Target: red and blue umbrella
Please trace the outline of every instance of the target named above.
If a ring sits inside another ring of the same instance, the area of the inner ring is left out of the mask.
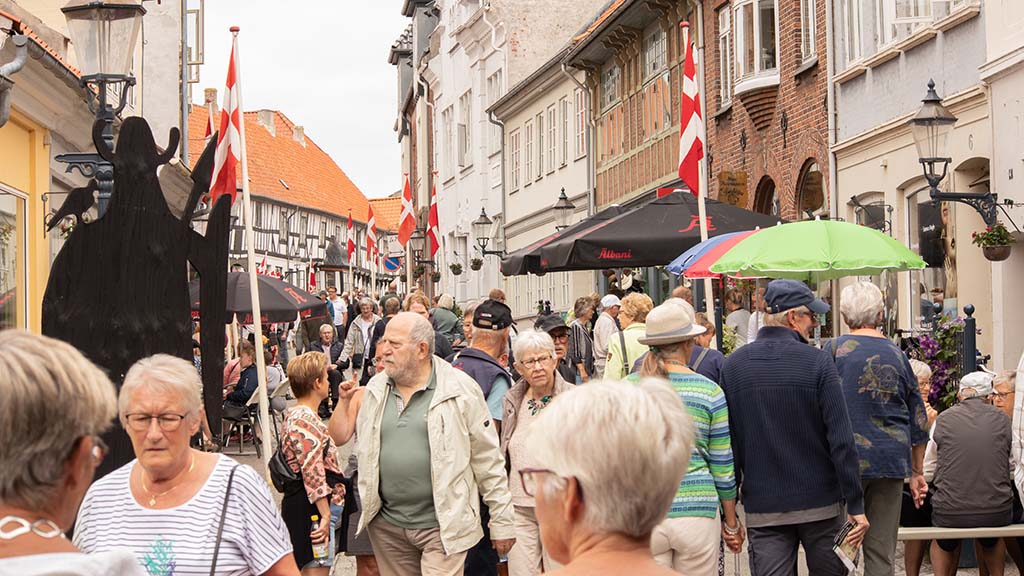
[[[689,278],[720,278],[721,274],[709,271],[710,266],[739,242],[756,233],[759,229],[728,233],[713,237],[695,245],[673,260],[666,268],[669,272]]]

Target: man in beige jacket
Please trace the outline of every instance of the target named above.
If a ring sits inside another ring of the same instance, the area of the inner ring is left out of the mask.
[[[382,370],[361,391],[352,380],[341,384],[340,405],[330,422],[330,431],[336,442],[345,444],[355,432],[359,438],[357,449],[361,514],[359,530],[368,529],[382,576],[409,576],[422,574],[462,575],[466,551],[482,538],[478,505],[481,496],[491,513],[490,532],[498,555],[505,555],[515,542],[511,499],[497,435],[480,388],[472,378],[433,355],[434,331],[429,322],[415,313],[400,313],[389,322],[378,344]]]

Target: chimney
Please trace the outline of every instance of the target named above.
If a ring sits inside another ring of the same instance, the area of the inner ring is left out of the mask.
[[[299,125],[292,126],[293,139],[298,142],[305,148],[306,144],[304,133],[304,127]]]
[[[276,128],[274,120],[274,112],[271,110],[259,110],[257,114],[258,123],[264,127],[273,137],[276,137]]]
[[[219,112],[217,101],[218,90],[215,88],[208,88],[204,90],[204,107],[208,109],[212,108],[214,117],[216,118]]]

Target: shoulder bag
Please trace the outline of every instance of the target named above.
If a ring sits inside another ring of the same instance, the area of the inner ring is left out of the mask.
[[[210,572],[210,576],[215,576],[219,552],[221,545],[228,503],[233,483],[233,479],[237,470],[240,465],[236,464],[231,470],[226,489],[217,531],[213,556]]]

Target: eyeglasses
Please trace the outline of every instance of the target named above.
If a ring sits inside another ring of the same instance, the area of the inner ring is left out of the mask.
[[[522,365],[526,368],[531,369],[536,366],[545,365],[549,363],[553,359],[549,356],[541,356],[543,357],[538,357],[527,360],[520,361]]]
[[[1015,391],[1006,392],[1002,392],[992,391],[991,396],[995,399],[1001,399],[1015,394]]]
[[[569,336],[568,332],[565,332],[561,333],[554,333],[550,334],[551,338],[555,341],[568,340]]]
[[[541,475],[546,474],[553,474],[553,471],[546,469],[538,469],[527,468],[519,470],[522,486],[527,496],[534,497],[536,493],[537,484]]]
[[[155,415],[136,413],[125,415],[128,426],[133,430],[139,432],[148,430],[151,426],[151,421],[156,420],[161,430],[168,432],[176,431],[180,426],[187,414],[166,413]]]

